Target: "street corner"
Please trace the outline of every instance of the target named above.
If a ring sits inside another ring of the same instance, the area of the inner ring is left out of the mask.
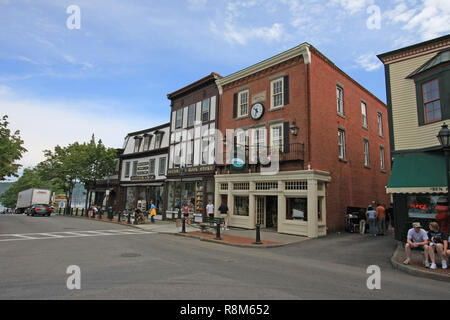
[[[434,270],[424,267],[424,257],[423,253],[416,252],[412,252],[411,259],[407,265],[402,262],[406,259],[404,244],[398,243],[397,247],[391,259],[391,263],[394,268],[412,275],[436,280],[450,282],[450,269],[442,269],[440,263],[440,259],[437,260],[437,264],[438,268]]]

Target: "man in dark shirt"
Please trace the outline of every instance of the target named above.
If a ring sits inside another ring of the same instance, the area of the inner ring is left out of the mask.
[[[228,213],[229,209],[228,208],[224,203],[222,203],[218,210],[220,210],[219,211],[221,215],[224,219],[224,225],[223,230],[229,230],[228,227],[228,218],[229,220]]]

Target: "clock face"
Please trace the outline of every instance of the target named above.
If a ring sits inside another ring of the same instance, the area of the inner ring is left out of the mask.
[[[264,106],[260,103],[256,103],[252,106],[251,111],[251,116],[254,120],[258,120],[259,119],[263,116],[264,110]]]

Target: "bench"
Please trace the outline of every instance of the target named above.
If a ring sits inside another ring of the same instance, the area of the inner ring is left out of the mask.
[[[224,224],[224,218],[217,218],[203,217],[202,219],[202,223],[200,223],[201,232],[205,232],[208,228],[214,227],[218,224]]]

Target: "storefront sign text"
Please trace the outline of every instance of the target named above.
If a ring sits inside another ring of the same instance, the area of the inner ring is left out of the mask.
[[[148,175],[144,176],[133,176],[129,179],[132,181],[136,181],[149,180],[154,180],[155,178],[155,176],[153,175]]]

